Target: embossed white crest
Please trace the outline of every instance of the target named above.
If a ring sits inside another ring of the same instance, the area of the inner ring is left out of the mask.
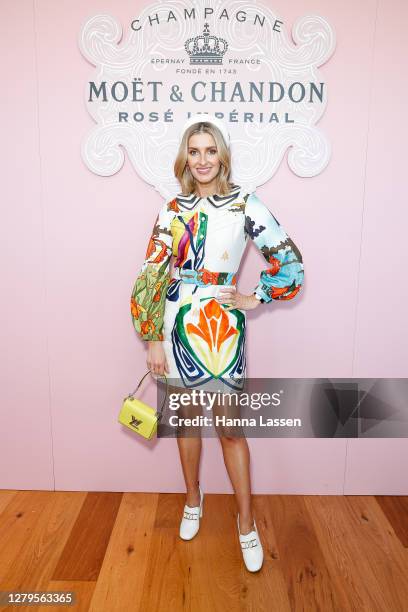
[[[138,174],[168,200],[181,190],[173,172],[173,164],[177,152],[181,127],[190,114],[198,112],[215,114],[225,121],[231,137],[232,181],[252,191],[269,180],[277,170],[288,149],[288,163],[294,174],[303,177],[315,176],[325,168],[330,158],[330,145],[326,136],[316,125],[324,112],[327,101],[327,87],[319,67],[329,59],[335,47],[335,35],[327,20],[317,15],[299,16],[292,28],[293,43],[288,37],[284,16],[278,16],[269,8],[257,2],[231,1],[174,1],[152,3],[134,18],[137,22],[122,25],[111,15],[96,15],[85,23],[79,37],[80,52],[97,68],[85,86],[85,103],[96,124],[82,142],[82,157],[88,168],[98,175],[109,176],[119,171],[127,155]],[[104,84],[106,99],[91,90],[91,81],[97,88]],[[211,52],[202,53],[205,31],[209,47]],[[224,99],[215,91],[212,98],[213,89],[224,88]],[[140,84],[135,97],[138,101],[133,101],[134,83]],[[273,101],[283,88],[285,94],[280,101]],[[261,101],[254,93],[254,86],[261,93]],[[270,102],[271,82],[275,84]],[[205,6],[214,12],[204,14]],[[119,121],[120,117],[127,116],[128,121]]]

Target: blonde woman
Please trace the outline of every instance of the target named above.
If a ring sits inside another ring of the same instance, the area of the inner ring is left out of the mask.
[[[142,268],[135,282],[131,298],[131,313],[135,328],[147,345],[147,366],[154,375],[166,374],[179,391],[196,389],[214,380],[233,392],[242,388],[246,372],[245,340],[246,312],[276,300],[289,300],[295,297],[303,284],[303,265],[301,253],[274,216],[253,191],[249,192],[230,181],[231,165],[229,134],[225,124],[212,114],[196,114],[189,118],[182,129],[178,153],[174,165],[174,172],[182,191],[173,199],[163,205],[156,219]],[[252,509],[249,450],[246,438],[223,431],[219,434],[225,464],[236,498],[238,508],[237,521],[238,536],[245,565],[249,571],[259,571],[263,561],[263,551]],[[201,452],[201,435],[180,436],[177,440],[187,494],[179,536],[187,541],[197,534],[203,512],[203,493],[199,481],[199,468]],[[261,272],[253,293],[247,295],[237,291],[237,272],[249,239],[254,242],[269,266]]]

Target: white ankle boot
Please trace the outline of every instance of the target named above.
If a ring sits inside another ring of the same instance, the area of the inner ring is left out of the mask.
[[[252,530],[250,533],[242,535],[239,528],[239,513],[237,519],[238,532],[243,558],[247,569],[252,572],[256,572],[262,567],[263,559],[263,550],[256,525],[255,519],[254,522],[255,530]]]
[[[180,526],[180,537],[184,540],[191,540],[195,536],[199,529],[200,519],[203,514],[203,499],[204,495],[199,484],[200,498],[200,505],[196,507],[191,507],[185,504],[183,515]]]

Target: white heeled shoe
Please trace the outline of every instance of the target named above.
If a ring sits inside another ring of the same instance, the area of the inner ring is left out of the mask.
[[[255,529],[249,533],[244,535],[240,533],[239,522],[239,513],[237,519],[238,532],[243,558],[247,569],[252,572],[256,572],[262,567],[263,559],[263,550],[256,525],[255,519],[254,522]]]
[[[200,498],[200,505],[196,507],[191,507],[187,505],[184,506],[183,516],[180,525],[180,537],[184,540],[191,540],[197,533],[199,529],[200,523],[200,519],[203,514],[203,501],[204,495],[199,484]]]

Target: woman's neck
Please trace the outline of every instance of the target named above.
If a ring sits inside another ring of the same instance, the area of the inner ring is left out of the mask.
[[[195,191],[195,192],[199,197],[204,198],[212,196],[217,194],[216,187],[216,185],[204,185],[199,187],[197,183],[196,182]]]
[[[215,186],[208,186],[200,187],[200,188],[196,185],[195,191],[198,195],[198,196],[203,198],[211,196],[215,194]]]

